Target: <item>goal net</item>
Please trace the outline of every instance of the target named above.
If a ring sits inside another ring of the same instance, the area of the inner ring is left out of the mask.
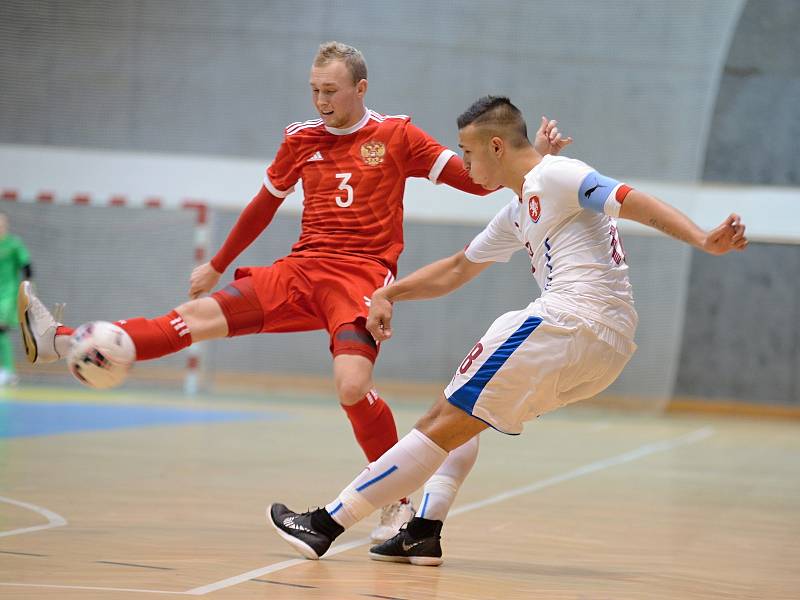
[[[8,216],[10,232],[22,238],[30,252],[33,268],[33,280],[40,298],[50,307],[58,302],[66,303],[65,322],[73,327],[90,320],[114,321],[137,316],[151,317],[169,312],[187,294],[189,273],[199,260],[204,260],[208,210],[201,203],[186,203],[180,207],[169,208],[156,198],[134,204],[121,197],[98,201],[83,195],[61,200],[45,193],[33,198],[18,197],[14,192],[5,190],[0,208]],[[137,364],[131,374],[131,384],[155,383],[161,386],[185,387],[190,391],[198,384],[201,350],[199,346],[187,352]],[[25,362],[18,334],[14,332],[15,349],[21,373],[27,381],[36,383],[59,382],[69,376],[62,363],[32,367]]]

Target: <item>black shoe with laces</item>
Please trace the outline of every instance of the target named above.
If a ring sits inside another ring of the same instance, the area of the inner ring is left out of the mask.
[[[324,508],[319,508],[313,511],[302,513],[293,512],[284,505],[279,503],[274,503],[267,508],[267,517],[269,521],[282,538],[306,558],[316,560],[326,553],[333,542],[344,530],[327,512]]]
[[[422,566],[440,566],[443,561],[440,541],[441,537],[442,521],[414,517],[393,537],[386,541],[371,548],[369,554],[370,558],[374,560],[396,562],[404,562]]]

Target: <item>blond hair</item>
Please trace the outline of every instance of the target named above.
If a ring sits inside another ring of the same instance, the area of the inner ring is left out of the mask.
[[[367,66],[363,55],[358,49],[343,43],[335,41],[329,41],[320,45],[313,62],[314,66],[323,66],[332,61],[337,60],[342,60],[350,72],[353,79],[353,83],[356,84],[363,79],[367,79]]]

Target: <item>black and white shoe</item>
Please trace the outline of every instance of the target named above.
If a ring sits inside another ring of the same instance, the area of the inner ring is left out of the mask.
[[[421,566],[438,566],[442,564],[442,551],[440,542],[441,538],[442,521],[424,519],[415,517],[392,538],[371,548],[369,554],[371,559],[380,561],[403,562]]]
[[[339,536],[344,530],[339,524],[334,521],[324,508],[302,513],[293,512],[284,505],[279,503],[274,503],[267,508],[267,518],[280,536],[304,557],[311,560],[318,560],[328,550],[335,538]]]

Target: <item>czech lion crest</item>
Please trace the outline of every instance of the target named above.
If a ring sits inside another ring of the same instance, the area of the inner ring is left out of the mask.
[[[538,222],[541,215],[541,211],[540,200],[538,196],[534,195],[529,199],[529,212],[530,216],[534,222]]]
[[[371,166],[376,166],[382,163],[386,152],[386,148],[383,142],[373,140],[365,143],[361,146],[361,155],[366,165]]]

